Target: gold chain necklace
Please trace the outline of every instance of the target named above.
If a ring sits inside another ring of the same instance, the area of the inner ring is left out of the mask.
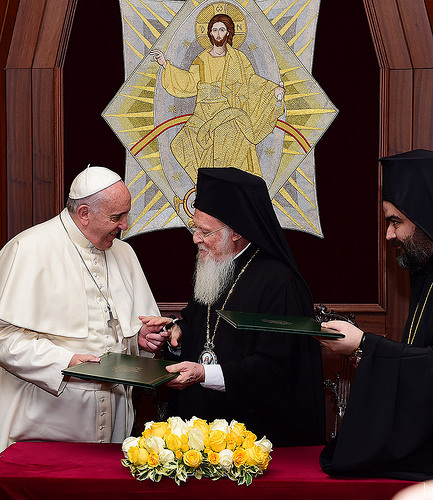
[[[425,300],[416,325],[415,329],[412,334],[414,322],[419,305],[419,303],[418,303],[413,316],[409,332],[408,340],[408,344],[412,345],[418,329],[419,324],[425,308],[428,299],[433,286],[433,281],[429,289]]]
[[[210,338],[210,311],[211,307],[208,303],[207,310],[207,320],[206,341],[204,345],[204,349],[200,355],[198,362],[201,364],[217,364],[217,357],[214,351],[214,340],[219,322],[220,316],[217,317],[213,333],[212,338]],[[237,283],[244,272],[256,255],[260,249],[257,249],[242,269],[231,287],[223,304],[220,310],[224,310],[225,307]]]

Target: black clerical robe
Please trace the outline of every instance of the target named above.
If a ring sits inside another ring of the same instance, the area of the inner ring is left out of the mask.
[[[177,414],[185,419],[194,416],[212,421],[217,418],[234,419],[243,423],[260,438],[265,435],[277,446],[317,444],[324,442],[324,406],[320,346],[316,340],[298,335],[239,331],[220,318],[214,339],[215,351],[224,376],[225,392],[203,388],[199,383],[177,393]],[[283,263],[260,250],[242,274],[225,306],[225,310],[277,314],[312,316],[313,310],[310,296],[299,282],[299,278]],[[182,312],[183,319],[179,324],[182,330],[182,349],[181,359],[197,362],[205,344],[207,327],[207,307],[192,300]],[[257,249],[251,245],[236,260],[236,277]],[[215,309],[221,309],[227,295],[228,289],[211,309],[210,320],[210,335],[212,338],[217,318]]]
[[[409,313],[402,344],[368,333],[363,347],[363,354],[354,379],[348,404],[339,434],[322,452],[320,459],[323,470],[332,476],[368,476],[397,478],[411,480],[425,480],[433,477],[433,349],[433,258],[430,258],[424,268],[411,276],[412,294]]]

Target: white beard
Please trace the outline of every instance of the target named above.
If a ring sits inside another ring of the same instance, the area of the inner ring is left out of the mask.
[[[197,258],[194,276],[194,298],[198,303],[206,305],[212,305],[217,301],[232,282],[234,277],[235,263],[232,256],[222,261],[217,261],[209,256],[205,259]]]

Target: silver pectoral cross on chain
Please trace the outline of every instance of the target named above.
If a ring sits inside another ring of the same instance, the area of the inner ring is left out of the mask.
[[[109,320],[107,321],[107,325],[111,330],[115,339],[116,344],[118,341],[119,343],[119,339],[117,333],[116,327],[119,323],[119,321],[115,318],[113,317],[112,312],[110,307],[109,309]]]

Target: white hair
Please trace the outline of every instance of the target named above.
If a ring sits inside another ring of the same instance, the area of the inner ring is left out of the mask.
[[[66,207],[70,213],[77,213],[78,208],[82,205],[88,205],[93,212],[98,213],[100,208],[101,203],[106,200],[105,190],[102,190],[89,196],[77,199],[72,199],[68,197],[68,199],[66,203]]]
[[[222,238],[220,244],[222,249],[226,249],[228,257],[223,260],[215,260],[210,254],[205,258],[200,258],[200,251],[197,255],[196,264],[194,275],[194,298],[198,303],[206,305],[213,305],[220,298],[222,294],[229,286],[233,281],[235,267],[234,256],[230,254],[230,239],[232,232],[229,228],[225,228],[222,233]]]

